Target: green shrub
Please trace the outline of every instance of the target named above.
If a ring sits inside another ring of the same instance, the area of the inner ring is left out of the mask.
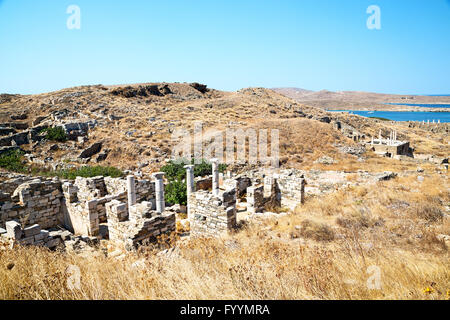
[[[122,177],[124,172],[114,167],[94,166],[95,167],[89,166],[84,166],[79,168],[56,171],[55,170],[54,175],[64,179],[74,180],[77,177],[82,177],[87,178],[99,176],[108,176],[113,178]]]
[[[173,180],[166,186],[165,191],[166,199],[168,203],[175,204],[186,205],[187,203],[187,188],[185,183],[179,180]]]
[[[50,170],[44,170],[41,168],[35,168],[37,167],[30,168],[30,173],[35,176],[58,177],[63,179],[74,180],[78,177],[82,177],[87,178],[99,176],[108,176],[113,178],[122,177],[123,175],[122,171],[116,168],[112,167],[94,166],[96,167],[88,166],[84,166],[84,167],[54,171]]]
[[[165,173],[166,178],[170,181],[175,180],[181,180],[185,179],[186,173],[186,169],[184,169],[184,166],[188,163],[184,161],[177,161],[175,162],[171,160],[166,165],[161,168],[161,171]]]
[[[19,150],[11,150],[0,155],[0,167],[7,170],[22,173],[26,171],[26,167],[22,162],[22,158],[23,152]]]
[[[391,121],[391,120],[386,118],[373,116],[374,117],[368,117],[370,118],[379,120],[384,121]]]
[[[186,169],[183,167],[189,163],[189,161],[185,159],[180,159],[176,161],[169,161],[166,165],[161,168],[161,171],[165,173],[166,177],[169,181],[169,183],[166,187],[165,192],[166,198],[169,203],[175,204],[186,205],[187,203],[187,192],[186,183],[182,180],[185,180],[186,176]],[[203,159],[199,164],[195,164],[194,169],[194,177],[212,175],[212,164]],[[224,163],[219,166],[219,172],[224,172],[227,167]],[[193,158],[190,162],[190,164],[194,164],[195,160]]]
[[[40,132],[44,132],[45,134],[45,138],[48,140],[52,141],[63,142],[67,141],[67,136],[63,128],[61,127],[49,127],[51,128],[44,129]]]

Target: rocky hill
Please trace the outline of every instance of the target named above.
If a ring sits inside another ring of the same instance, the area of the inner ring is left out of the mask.
[[[378,136],[380,129],[386,137],[394,127],[398,129],[400,139],[422,142],[417,146],[419,151],[442,154],[448,151],[448,146],[441,143],[448,133],[448,126],[443,126],[444,130],[440,135],[424,135],[424,128],[411,128],[406,124],[398,124],[341,113],[327,113],[323,109],[301,103],[272,90],[261,88],[248,88],[233,92],[218,91],[197,83],[148,83],[144,84],[109,86],[98,85],[77,87],[35,95],[1,95],[0,114],[0,147],[6,149],[17,146],[26,152],[27,159],[35,166],[56,169],[99,163],[118,167],[122,169],[139,170],[149,173],[159,168],[172,154],[172,150],[177,141],[171,141],[172,133],[178,128],[192,130],[195,122],[202,121],[204,130],[224,130],[228,128],[280,129],[281,164],[293,167],[312,165],[323,155],[352,160],[356,155],[340,152],[344,146],[355,146],[354,136],[368,139],[373,136]],[[68,141],[52,141],[44,132],[49,127],[63,127]],[[300,90],[299,95],[307,97],[318,94]],[[334,97],[337,93],[319,93],[324,96],[330,95]]]

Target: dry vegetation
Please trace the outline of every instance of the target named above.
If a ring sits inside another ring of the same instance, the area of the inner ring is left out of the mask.
[[[121,259],[106,257],[101,251],[96,255],[83,255],[56,253],[36,248],[8,249],[0,250],[0,299],[450,299],[450,282],[449,255],[447,245],[435,236],[441,233],[448,234],[450,226],[448,218],[444,219],[445,207],[450,202],[450,195],[446,178],[431,174],[421,183],[417,183],[412,176],[379,183],[376,188],[358,187],[329,195],[324,198],[311,199],[294,214],[248,224],[233,235],[220,239],[197,239],[178,241],[173,251],[160,255],[148,247]],[[81,287],[72,291],[66,286],[71,264],[81,269]],[[373,274],[372,266],[380,267],[381,274],[381,290],[372,290],[367,287],[367,281]]]
[[[127,98],[110,94],[115,87],[94,86],[66,89],[58,92],[32,96],[17,96],[0,105],[0,122],[10,121],[10,115],[22,112],[34,117],[67,108],[73,116],[84,119],[99,118],[103,123],[89,133],[89,143],[100,141],[111,151],[104,164],[127,169],[134,169],[138,163],[156,158],[165,159],[171,152],[172,145],[169,122],[175,127],[193,128],[193,121],[203,120],[205,129],[224,129],[231,125],[244,129],[280,129],[280,162],[287,167],[355,172],[360,169],[372,172],[392,171],[401,174],[398,178],[373,185],[359,185],[317,198],[308,198],[306,204],[291,214],[246,224],[234,234],[222,239],[196,239],[176,241],[170,254],[158,254],[153,248],[144,248],[121,259],[112,257],[103,243],[96,254],[84,255],[48,251],[38,248],[0,249],[0,299],[450,299],[449,242],[439,236],[450,235],[449,209],[450,198],[447,172],[440,172],[434,164],[380,158],[369,151],[360,158],[338,151],[337,145],[353,146],[353,142],[330,125],[305,117],[298,117],[298,110],[309,116],[321,117],[327,115],[323,110],[302,105],[267,89],[247,89],[232,93],[212,90],[202,96],[187,84],[169,84],[169,88],[176,95]],[[354,116],[335,114],[336,119],[353,126],[362,133],[376,136],[381,128],[387,137],[390,129],[398,130],[400,139],[409,140],[418,153],[449,156],[448,133],[434,133],[402,124],[396,124]],[[81,269],[81,289],[70,290],[67,286],[68,269],[73,264]],[[381,269],[382,290],[370,290],[366,285],[372,265]],[[337,163],[327,165],[314,162],[324,155],[332,157]],[[109,121],[98,113],[99,105],[104,114],[124,117],[119,120]],[[65,148],[50,154],[57,160],[68,156]],[[159,170],[161,162],[154,161],[143,172]],[[37,146],[36,151],[46,154],[48,146]],[[78,92],[85,93],[78,97],[62,98]],[[356,175],[349,174],[347,180],[356,179]],[[419,165],[425,172],[416,173]],[[418,180],[418,174],[424,177],[423,183]],[[137,130],[128,136],[129,130]]]

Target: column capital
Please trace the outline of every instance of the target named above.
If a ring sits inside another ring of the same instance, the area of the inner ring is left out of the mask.
[[[194,169],[195,165],[185,165],[184,168],[187,169],[191,170]]]
[[[219,163],[219,159],[216,158],[212,158],[211,160],[210,158],[210,162],[214,164],[218,164]]]

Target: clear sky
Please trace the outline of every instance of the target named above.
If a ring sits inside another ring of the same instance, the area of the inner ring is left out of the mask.
[[[15,93],[41,93],[78,85],[95,84],[118,84],[148,82],[200,82],[220,90],[235,90],[246,87],[297,87],[315,90],[353,90],[408,94],[450,94],[450,0],[203,0],[69,0],[0,0],[0,92]],[[65,12],[69,5],[77,5],[81,10],[81,30],[68,30],[66,22],[70,15]],[[365,12],[371,4],[381,8],[381,30],[368,30],[366,22],[370,15]]]

